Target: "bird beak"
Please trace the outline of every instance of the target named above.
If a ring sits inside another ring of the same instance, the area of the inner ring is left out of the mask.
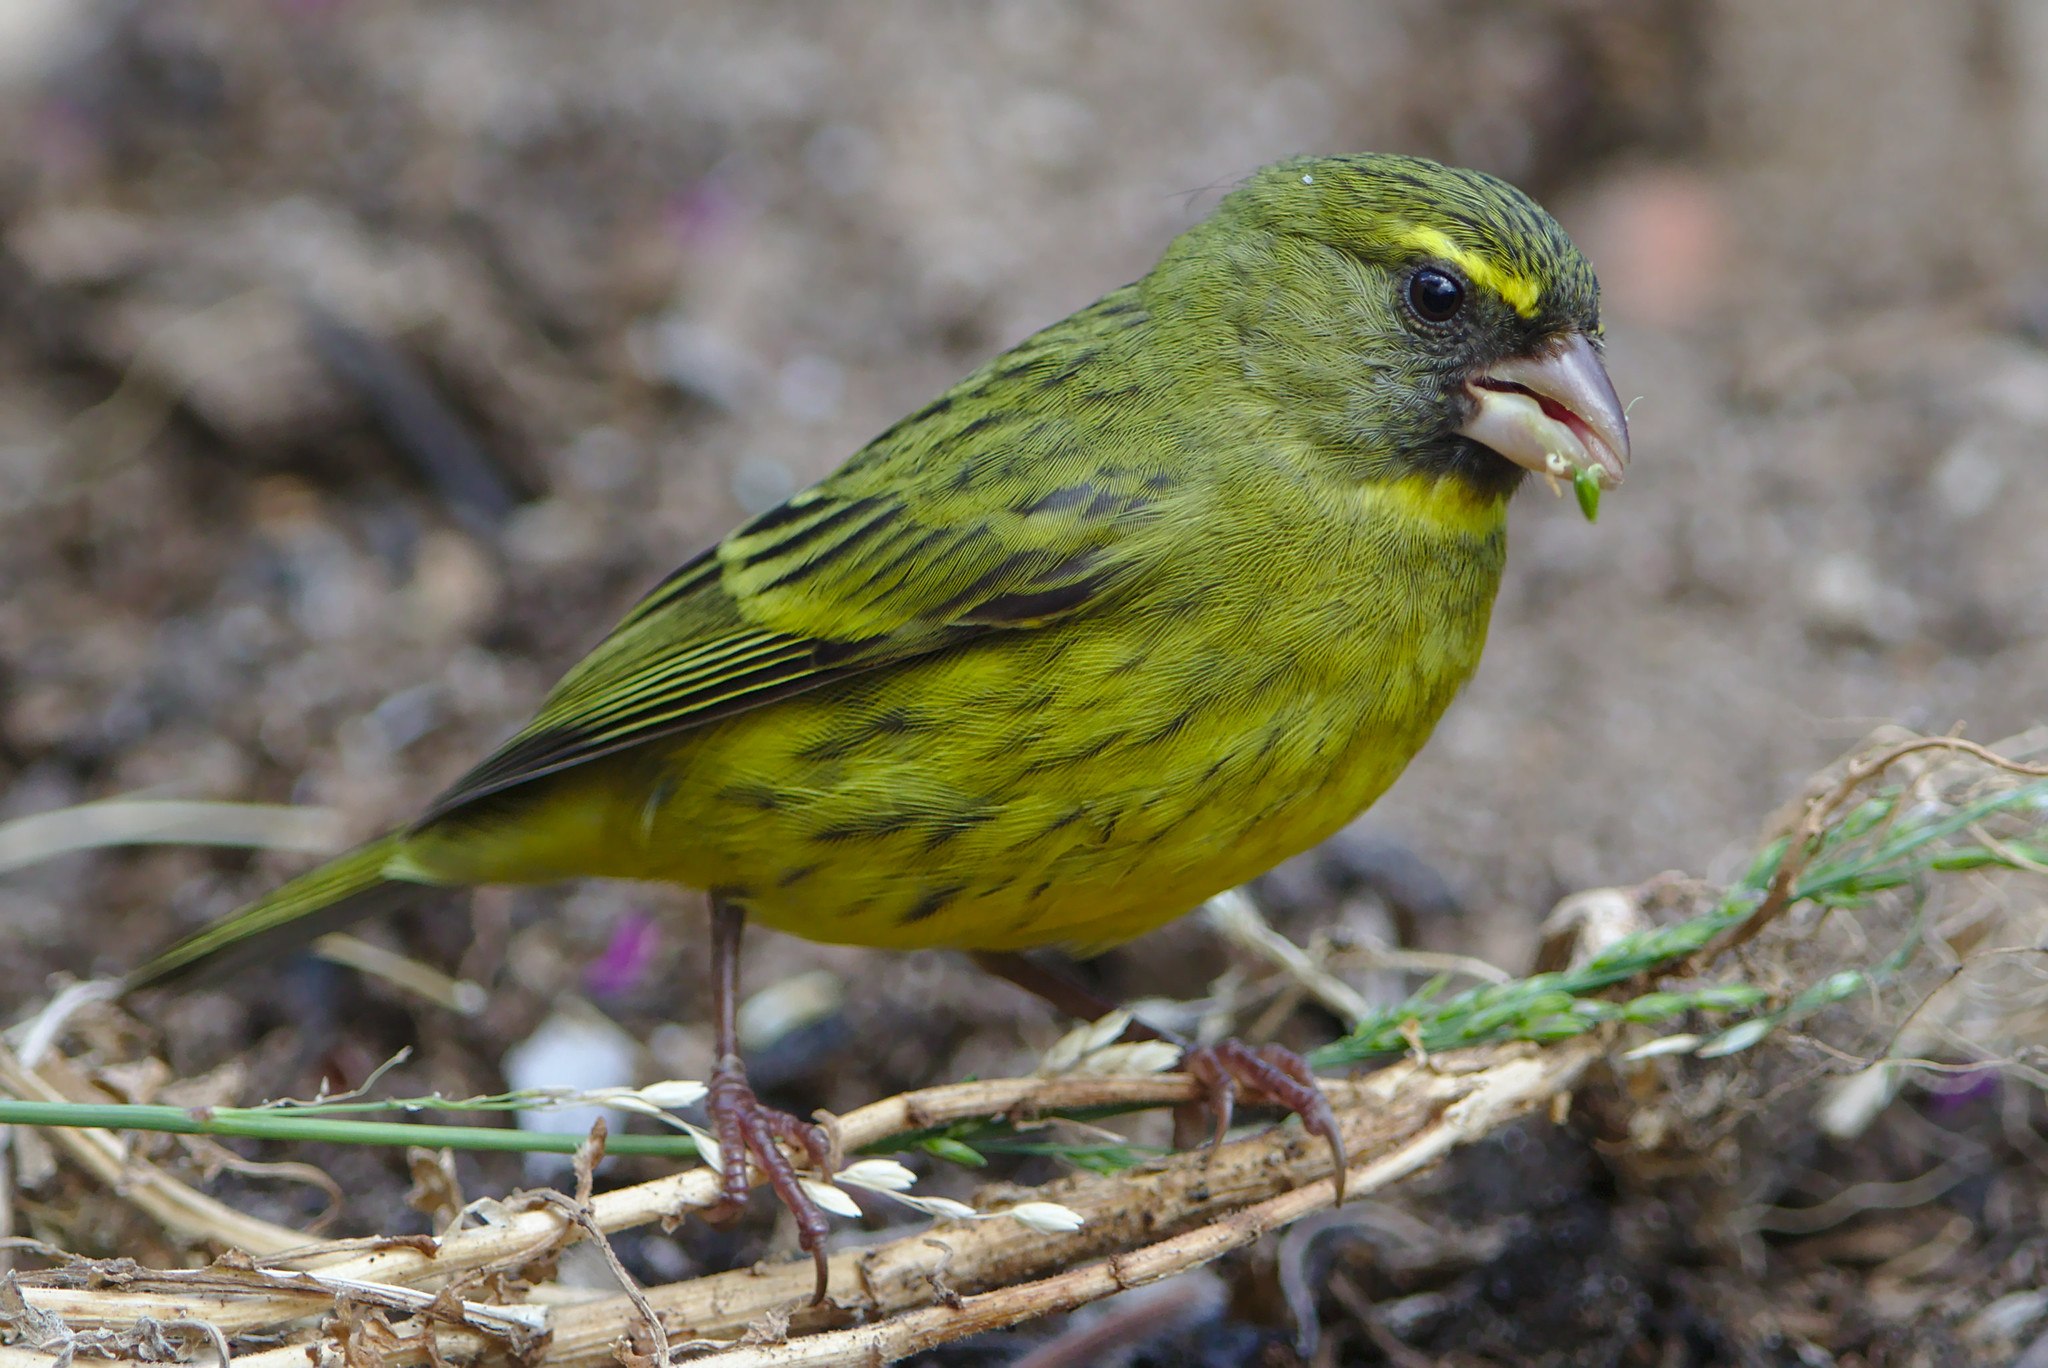
[[[1497,362],[1466,381],[1466,391],[1475,404],[1470,416],[1456,431],[1531,471],[1569,478],[1589,469],[1602,485],[1619,484],[1630,451],[1626,419],[1610,379],[1590,339],[1576,332],[1547,344],[1535,354]]]

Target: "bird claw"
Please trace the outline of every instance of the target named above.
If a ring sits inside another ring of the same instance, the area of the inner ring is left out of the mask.
[[[840,1161],[834,1141],[825,1128],[759,1102],[738,1060],[728,1059],[715,1068],[709,1081],[705,1108],[720,1149],[721,1195],[719,1202],[701,1213],[708,1222],[721,1223],[738,1217],[750,1194],[749,1165],[757,1166],[778,1198],[794,1217],[800,1249],[812,1256],[817,1271],[813,1306],[825,1302],[828,1272],[824,1242],[830,1226],[825,1211],[803,1189],[797,1169],[782,1146],[798,1151],[825,1177],[837,1171]]]
[[[1345,1145],[1334,1112],[1307,1063],[1299,1054],[1273,1043],[1254,1049],[1233,1038],[1186,1050],[1181,1067],[1200,1083],[1204,1095],[1197,1107],[1206,1106],[1215,1119],[1209,1146],[1212,1152],[1224,1139],[1238,1100],[1275,1105],[1299,1115],[1305,1131],[1329,1145],[1335,1164],[1336,1203],[1343,1204],[1348,1168]]]

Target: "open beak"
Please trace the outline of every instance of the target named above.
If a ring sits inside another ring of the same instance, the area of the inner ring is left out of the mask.
[[[1465,382],[1475,408],[1457,431],[1531,471],[1569,478],[1588,469],[1602,485],[1619,484],[1630,451],[1626,418],[1608,375],[1589,338],[1572,333],[1549,344],[1535,354],[1496,363]]]

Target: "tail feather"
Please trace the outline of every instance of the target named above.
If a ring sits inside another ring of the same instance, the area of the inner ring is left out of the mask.
[[[122,981],[124,993],[195,975],[208,978],[282,954],[349,923],[392,909],[420,895],[420,884],[388,880],[383,873],[398,849],[398,836],[386,836],[339,856],[176,943],[130,973]]]

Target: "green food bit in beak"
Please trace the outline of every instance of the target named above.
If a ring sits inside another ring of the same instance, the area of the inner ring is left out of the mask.
[[[1597,522],[1602,486],[1601,474],[1596,468],[1586,467],[1576,471],[1573,478],[1573,488],[1580,511],[1589,523]]]

